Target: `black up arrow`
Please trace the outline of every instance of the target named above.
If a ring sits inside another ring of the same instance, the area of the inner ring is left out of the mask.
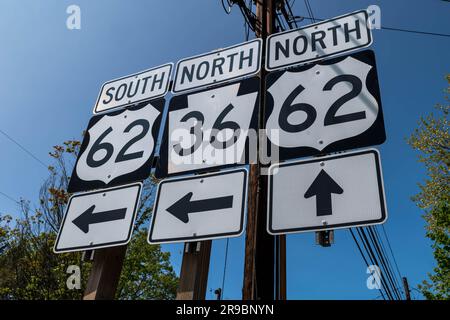
[[[316,196],[316,204],[317,216],[323,216],[332,214],[332,203],[331,194],[342,194],[344,190],[322,169],[319,174],[303,196],[306,198]]]
[[[117,209],[95,213],[94,214],[95,205],[93,205],[90,207],[80,215],[72,221],[77,227],[85,233],[89,233],[89,225],[93,224],[112,221],[125,219],[127,208]]]
[[[193,194],[192,192],[189,192],[179,200],[167,209],[167,211],[180,220],[185,223],[189,223],[189,213],[194,213],[208,211],[224,209],[231,208],[233,204],[233,196],[227,196],[208,199],[203,200],[191,201]]]

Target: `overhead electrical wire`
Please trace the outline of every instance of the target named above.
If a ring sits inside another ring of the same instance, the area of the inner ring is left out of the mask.
[[[384,244],[378,230],[378,226],[373,226],[373,230],[378,242],[380,243],[381,250],[386,259],[388,266],[392,274],[397,288],[402,288],[402,277],[400,273],[397,274],[392,266],[392,264]],[[403,292],[402,290],[399,292],[400,296]]]
[[[435,32],[422,31],[418,30],[413,30],[400,28],[390,27],[381,26],[381,29],[384,30],[402,32],[417,34],[424,35],[436,36],[445,37],[450,37],[450,34],[439,33]],[[305,19],[313,21],[313,22],[318,21],[324,21],[328,19],[316,18],[315,19],[308,17],[302,17]]]
[[[41,165],[45,167],[47,170],[48,166],[47,165],[31,152],[21,144],[5,132],[4,131],[0,129],[0,133],[6,137],[9,140],[15,144],[26,153],[31,157],[37,162]]]
[[[224,265],[222,281],[221,292],[221,297],[223,300],[224,294],[225,280],[226,276],[227,262],[228,258],[229,242],[229,238],[227,238],[226,241],[225,255],[224,260]]]
[[[377,266],[381,269],[378,261],[375,255],[372,247],[369,241],[368,240],[363,228],[359,227],[355,229],[357,230],[357,232],[365,250],[371,261],[371,264]],[[381,285],[382,288],[385,292],[387,296],[390,300],[395,300],[390,286],[385,277],[384,272],[380,272],[379,277],[380,277]]]
[[[389,249],[395,265],[396,267],[397,272],[400,279],[402,278],[402,275],[399,268],[392,249],[389,238],[385,229],[384,225],[381,226],[384,234],[384,236],[387,242],[388,246]]]
[[[389,267],[385,257],[382,252],[380,246],[380,244],[377,239],[376,240],[372,225],[366,228],[368,235],[368,236],[372,242],[375,248],[375,253],[377,253],[380,263],[384,270],[386,275],[387,275],[387,281],[390,283],[392,291],[399,301],[400,299],[401,301],[401,296],[398,291],[398,285],[394,279],[394,277],[390,268]]]
[[[16,200],[12,197],[5,193],[1,191],[0,190],[0,195],[1,195],[15,203],[19,205],[21,204],[20,202]]]
[[[352,229],[350,227],[349,230],[354,241],[367,267],[369,267],[370,264],[368,262],[364,253],[363,252],[361,247],[355,236],[355,235]],[[378,289],[381,294],[381,296],[385,301],[386,299],[385,295],[383,292],[381,288],[379,289]]]

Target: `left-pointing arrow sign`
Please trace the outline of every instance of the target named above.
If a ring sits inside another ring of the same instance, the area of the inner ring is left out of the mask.
[[[66,211],[55,243],[54,252],[57,253],[89,250],[124,245],[130,241],[133,231],[134,223],[138,212],[142,187],[142,183],[134,183],[128,185],[74,194],[70,197],[66,207]]]
[[[233,196],[228,196],[212,198],[203,200],[191,201],[193,194],[191,191],[184,196],[168,208],[167,211],[180,220],[185,223],[189,223],[189,213],[203,212],[208,211],[225,209],[232,208],[233,204]]]
[[[72,221],[77,227],[85,233],[89,233],[89,226],[92,224],[107,222],[124,219],[126,215],[127,208],[123,208],[94,213],[95,207],[97,206],[93,205]]]

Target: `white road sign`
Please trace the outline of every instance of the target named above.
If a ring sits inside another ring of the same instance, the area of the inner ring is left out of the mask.
[[[301,161],[287,162],[270,166],[269,174],[268,219],[267,226],[269,234],[279,234],[334,229],[383,223],[387,219],[387,214],[381,168],[378,151],[374,149]]]
[[[256,158],[256,135],[259,85],[259,79],[254,77],[220,87],[173,97],[170,102],[163,140],[161,147],[159,164],[156,169],[157,177],[209,169],[213,167],[224,167],[233,165],[237,163],[248,163],[247,160]]]
[[[161,66],[120,78],[109,81],[103,84],[94,109],[94,114],[130,105],[164,96],[168,90],[173,63],[169,63]]]
[[[67,207],[65,216],[60,228],[54,249],[55,253],[77,251],[123,245],[128,243],[131,237],[134,222],[139,204],[142,185],[140,182],[135,184],[73,195],[69,200]]]
[[[255,74],[259,72],[261,63],[261,51],[262,43],[261,39],[256,39],[233,46],[204,54],[180,60],[177,64],[174,83],[172,91],[175,94],[212,85],[213,85]]]
[[[315,61],[329,56],[351,51],[371,45],[372,38],[368,14],[366,10],[362,10],[297,29],[274,34],[268,37],[268,42],[266,50],[266,70],[274,70],[293,65]]]
[[[148,177],[152,166],[154,151],[161,120],[161,115],[164,105],[164,100],[160,99],[142,103],[136,106],[106,114],[95,116],[90,120],[68,188],[69,193],[96,189],[144,180]]]
[[[192,241],[239,236],[243,232],[247,197],[247,169],[238,169],[210,174],[168,179],[164,180],[159,184],[153,212],[153,217],[148,239],[149,243],[159,243]]]
[[[266,134],[273,147],[279,150],[279,158],[283,160],[322,153],[339,151],[380,144],[384,142],[386,138],[376,66],[374,53],[370,49],[350,55],[332,59],[311,65],[270,73],[267,78]]]

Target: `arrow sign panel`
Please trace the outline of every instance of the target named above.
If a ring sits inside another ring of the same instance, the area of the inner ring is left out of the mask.
[[[84,193],[76,194],[70,198],[67,207],[65,216],[59,231],[54,250],[57,253],[61,252],[80,251],[97,248],[101,248],[122,245],[128,243],[131,237],[132,228],[134,223],[140,197],[142,186],[141,182],[130,185]]]
[[[243,232],[244,222],[244,213],[246,208],[247,190],[247,169],[237,169],[210,174],[190,176],[164,180],[159,184],[148,241],[152,243],[182,242],[238,236]]]
[[[334,229],[383,223],[387,217],[384,192],[379,154],[376,149],[362,151],[318,158],[311,160],[287,162],[270,166],[269,173],[268,220],[267,225],[269,233],[276,234]]]

